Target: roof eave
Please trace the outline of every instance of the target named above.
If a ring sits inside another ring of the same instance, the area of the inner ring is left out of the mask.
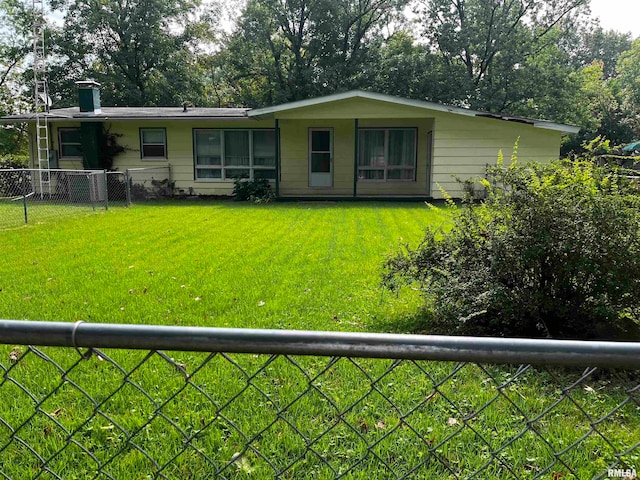
[[[390,102],[401,105],[472,117],[490,117],[505,121],[516,122],[515,118],[503,118],[499,115],[494,115],[484,112],[418,100],[414,100],[377,93],[355,90],[316,98],[292,102],[281,105],[247,111],[247,116],[259,119],[273,118],[279,112],[302,108],[354,98],[364,98],[381,101]],[[559,131],[565,133],[579,133],[579,127],[540,120],[522,118],[516,120],[522,124],[527,124],[537,128]]]
[[[169,120],[184,121],[253,121],[258,120],[244,116],[224,116],[220,117],[204,116],[178,117],[129,117],[107,116],[47,116],[47,121],[51,123],[66,122],[90,122],[113,121],[165,121]],[[0,124],[29,123],[35,123],[36,117],[20,117],[18,118],[0,118]]]
[[[428,102],[418,100],[414,100],[382,94],[357,90],[333,94],[322,97],[296,101],[280,105],[251,110],[247,112],[248,117],[269,118],[273,117],[275,113],[329,103],[354,98],[365,98],[367,99],[394,103],[407,106],[427,109],[469,116],[474,116],[475,112],[467,109]]]
[[[546,121],[537,121],[532,124],[536,128],[546,129],[550,130],[559,131],[563,133],[570,134],[576,134],[580,132],[580,127],[572,125],[562,124]]]

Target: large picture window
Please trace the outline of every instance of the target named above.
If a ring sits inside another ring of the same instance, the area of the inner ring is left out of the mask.
[[[167,153],[166,130],[163,128],[140,128],[141,159],[167,159]]]
[[[275,179],[276,158],[275,149],[275,130],[232,130],[210,129],[194,129],[194,150],[195,176],[196,180],[232,180],[238,178],[260,178]]]
[[[59,128],[58,132],[59,134],[59,138],[60,158],[80,158],[83,156],[81,132],[80,128]]]
[[[415,181],[416,175],[416,128],[411,128],[368,128],[359,130],[359,148],[358,179],[364,181]]]

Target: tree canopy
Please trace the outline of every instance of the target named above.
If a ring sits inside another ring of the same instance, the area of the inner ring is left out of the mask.
[[[85,77],[91,77],[104,85],[103,99],[106,104],[135,106],[148,105],[167,105],[182,101],[202,101],[202,86],[196,73],[198,69],[198,43],[211,39],[214,16],[210,13],[203,15],[199,12],[200,5],[199,0],[131,0],[124,2],[117,0],[76,0],[67,6],[63,1],[52,5],[64,11],[64,26],[56,30],[52,37],[52,51],[55,63],[51,67],[52,91],[63,104],[75,98],[73,82]]]
[[[408,0],[248,0],[234,31],[224,42],[224,47],[218,56],[218,62],[226,72],[224,80],[232,86],[234,97],[249,105],[262,105],[295,100],[369,85],[371,73],[384,31],[399,15]]]

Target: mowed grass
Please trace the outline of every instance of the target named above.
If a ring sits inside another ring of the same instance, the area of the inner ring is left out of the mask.
[[[581,408],[598,420],[625,400],[624,387],[607,374],[582,383],[562,401],[562,388],[580,377],[581,371],[546,372],[529,369],[504,386],[518,368],[379,360],[284,357],[166,352],[172,361],[153,353],[109,350],[106,357],[83,360],[74,349],[41,348],[44,357],[24,347],[10,345],[0,349],[0,362],[6,373],[0,387],[0,473],[12,478],[32,478],[44,462],[61,478],[92,478],[96,468],[116,478],[148,478],[161,473],[169,478],[212,478],[219,468],[221,478],[274,478],[326,478],[385,479],[407,475],[411,478],[463,478],[484,467],[477,478],[589,478],[602,474],[615,457],[611,446],[622,453],[640,439],[640,414],[636,395],[598,425],[596,434]],[[396,296],[380,289],[380,270],[385,257],[404,243],[417,244],[426,225],[446,225],[450,211],[436,212],[419,203],[327,203],[252,205],[227,202],[193,204],[184,202],[113,210],[0,232],[0,317],[16,319],[327,330],[376,331],[400,328],[419,313],[420,297],[409,289]],[[640,464],[637,448],[623,458],[631,466]],[[526,431],[526,419],[534,419],[535,433]]]
[[[27,198],[27,214],[25,223],[25,206],[22,198],[18,197],[10,198],[5,197],[0,199],[0,231],[10,229],[22,227],[27,223],[34,225],[44,222],[58,221],[63,218],[73,217],[104,208],[104,204],[75,203],[41,200],[36,196],[32,196]]]
[[[0,233],[4,261],[0,265],[0,313],[4,318],[181,325],[342,330],[374,329],[376,320],[415,312],[417,296],[396,297],[379,289],[381,266],[386,255],[395,251],[402,242],[418,243],[427,224],[446,222],[446,216],[429,209],[423,204],[282,204],[259,207],[229,202],[193,205],[183,203],[159,206],[141,205],[22,228]]]

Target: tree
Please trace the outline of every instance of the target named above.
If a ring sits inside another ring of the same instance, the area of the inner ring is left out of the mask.
[[[622,53],[630,49],[632,45],[631,33],[623,33],[612,30],[605,31],[597,22],[591,22],[579,30],[575,37],[568,37],[571,43],[566,46],[572,57],[572,62],[574,69],[580,69],[589,66],[595,61],[602,62],[603,68],[603,77],[607,80],[615,76],[618,59]]]
[[[200,76],[191,74],[197,67],[196,52],[201,42],[212,38],[212,15],[199,13],[199,0],[184,1],[174,0],[133,0],[126,2],[115,0],[77,0],[66,9],[64,27],[54,36],[55,52],[60,61],[51,67],[52,90],[60,104],[75,104],[75,93],[74,82],[85,77],[92,77],[104,85],[103,96],[105,103],[111,105],[174,105],[186,100],[203,104],[203,89]],[[58,0],[55,6],[62,9],[65,5]]]
[[[0,116],[17,112],[24,109],[29,103],[31,91],[23,87],[21,77],[27,67],[26,58],[32,50],[31,35],[31,28],[33,17],[31,9],[19,0],[0,0],[0,23],[3,27],[0,31]],[[26,133],[24,129],[20,127],[3,125],[0,129],[0,154],[7,153],[25,153],[27,146]]]
[[[252,106],[258,106],[302,99],[336,91],[361,87],[371,83],[370,73],[375,56],[372,52],[378,45],[384,27],[390,24],[407,0],[248,0],[235,30],[225,43],[225,48],[218,57],[219,65],[226,67],[228,84],[234,89],[237,102]]]
[[[563,144],[561,153],[565,155],[584,153],[583,145],[599,137],[605,138],[614,146],[630,142],[634,138],[634,133],[629,122],[629,114],[621,103],[616,80],[606,78],[603,61],[595,60],[590,64],[572,75],[578,82],[579,89],[573,109],[574,122],[582,127],[580,132],[567,138]]]
[[[620,55],[617,65],[617,70],[618,76],[613,82],[613,87],[618,94],[623,107],[626,112],[625,124],[634,131],[636,138],[640,137],[640,39],[636,39],[633,43],[631,48]]]
[[[375,91],[398,96],[447,103],[453,103],[457,100],[462,87],[446,75],[446,66],[440,57],[423,45],[417,44],[412,34],[404,29],[395,33],[383,42],[376,50],[377,59],[373,62],[371,72],[367,72],[372,81],[371,88]]]
[[[448,75],[464,87],[459,96],[459,103],[475,108],[498,112],[507,111],[516,98],[528,97],[527,91],[517,87],[527,84],[520,81],[520,77],[526,77],[529,69],[540,54],[547,55],[551,48],[559,42],[578,18],[584,13],[588,0],[498,0],[430,0],[418,12],[424,37],[443,59],[448,69]]]

